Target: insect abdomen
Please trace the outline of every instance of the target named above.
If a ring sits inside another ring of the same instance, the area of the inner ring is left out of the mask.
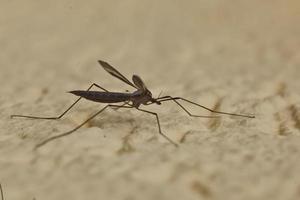
[[[90,91],[76,90],[74,91],[70,91],[70,93],[84,98],[92,101],[104,103],[116,103],[130,100],[131,94],[114,92],[108,92]]]

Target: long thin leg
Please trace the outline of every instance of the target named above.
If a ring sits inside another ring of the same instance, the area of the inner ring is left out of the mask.
[[[71,134],[75,131],[77,130],[85,124],[94,118],[102,112],[107,108],[109,107],[122,108],[132,108],[131,106],[117,105],[108,105],[106,106],[96,113],[90,117],[82,123],[73,129],[67,132],[51,137],[45,140],[38,144],[37,144],[35,148],[38,148],[48,143],[49,142],[59,138],[67,136]]]
[[[198,115],[191,114],[186,108],[175,99],[172,99],[178,106],[182,108],[182,110],[184,110],[189,116],[193,117],[208,118],[218,118],[221,116],[212,116]]]
[[[1,196],[1,200],[4,200],[4,196],[1,183],[0,184],[0,188]]]
[[[176,100],[182,100],[184,101],[200,107],[209,111],[213,113],[223,114],[227,115],[243,117],[250,118],[255,118],[255,116],[251,115],[246,115],[231,113],[219,111],[213,110],[197,103],[191,101],[181,97],[177,97],[165,96],[166,97],[161,97],[156,100],[160,102],[167,101],[171,101],[171,100],[176,102]],[[181,106],[182,108],[184,107],[182,106]]]
[[[56,117],[40,117],[36,116],[20,115],[11,115],[11,118],[15,118],[17,117],[22,118],[39,119],[54,120],[62,118],[70,109],[82,99],[82,97],[79,97],[71,106],[66,109],[63,113]],[[105,91],[108,92],[107,90],[95,83],[94,83],[86,90],[88,91],[94,86],[100,88],[100,89]]]
[[[131,106],[128,102],[125,102],[119,106],[122,106],[123,107],[124,106],[126,105]],[[120,108],[122,107],[120,107],[115,107],[117,108],[113,108],[111,109],[118,110]]]
[[[171,143],[177,147],[178,147],[178,144],[177,144],[168,137],[163,133],[162,134],[160,123],[159,118],[157,113],[142,109],[138,108],[137,109],[137,110],[148,113],[154,115],[155,115],[157,121],[159,133],[161,135],[167,140]]]

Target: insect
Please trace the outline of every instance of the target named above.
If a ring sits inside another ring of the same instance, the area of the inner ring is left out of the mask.
[[[115,92],[111,92],[105,89],[98,84],[94,83],[86,90],[76,90],[69,92],[79,97],[73,104],[66,109],[63,113],[56,117],[42,117],[23,115],[11,115],[12,118],[20,117],[24,118],[39,119],[54,120],[62,118],[71,108],[83,98],[92,101],[102,103],[107,103],[107,105],[84,121],[81,124],[69,131],[49,138],[43,141],[36,145],[36,148],[40,147],[54,140],[71,134],[78,129],[101,113],[107,108],[124,109],[122,108],[131,109],[133,108],[139,111],[155,116],[156,120],[159,134],[172,144],[178,147],[178,144],[176,143],[163,133],[161,129],[159,117],[157,113],[147,110],[139,108],[142,105],[149,105],[154,104],[161,105],[163,102],[172,101],[191,117],[196,117],[211,118],[220,117],[217,115],[206,116],[200,115],[194,115],[189,112],[179,101],[180,100],[194,105],[202,108],[211,112],[211,113],[227,115],[250,118],[256,118],[252,115],[245,115],[219,111],[213,110],[209,108],[181,97],[164,96],[156,98],[153,98],[152,93],[148,89],[140,77],[136,75],[132,75],[132,82],[130,81],[118,71],[108,63],[104,61],[98,60],[99,63],[108,73],[122,81],[136,89],[134,92],[130,93]],[[95,87],[103,91],[91,91],[91,87]],[[123,105],[117,105],[114,103],[120,103],[123,102]]]

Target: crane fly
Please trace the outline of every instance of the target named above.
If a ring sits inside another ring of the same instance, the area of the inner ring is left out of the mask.
[[[108,63],[104,61],[98,60],[99,63],[104,69],[107,72],[135,89],[135,91],[131,93],[115,92],[111,92],[102,87],[94,82],[87,90],[76,90],[68,92],[80,97],[61,114],[55,117],[43,117],[24,115],[11,115],[12,118],[16,118],[19,117],[24,118],[39,119],[54,120],[62,118],[69,110],[83,98],[92,101],[100,103],[107,103],[107,105],[91,116],[79,125],[71,130],[67,132],[57,135],[50,137],[36,145],[36,148],[40,147],[54,140],[71,134],[101,113],[108,108],[123,109],[123,108],[130,109],[134,108],[140,111],[154,116],[156,119],[159,134],[172,144],[178,147],[178,144],[172,140],[166,135],[162,132],[159,118],[157,113],[147,110],[140,108],[140,105],[149,105],[154,104],[161,105],[163,102],[172,101],[191,117],[197,117],[210,118],[221,117],[218,115],[212,115],[208,116],[198,115],[191,114],[180,102],[181,101],[195,105],[211,112],[215,114],[228,115],[240,117],[251,118],[256,118],[252,115],[247,115],[225,112],[214,110],[189,100],[181,97],[164,96],[156,98],[153,98],[152,94],[138,75],[132,75],[132,82],[130,81],[118,71]],[[95,87],[103,91],[91,91],[92,87]],[[113,103],[120,103],[123,102],[120,106]]]

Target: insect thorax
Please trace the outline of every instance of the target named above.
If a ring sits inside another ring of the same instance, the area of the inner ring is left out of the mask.
[[[133,93],[131,101],[132,101],[134,107],[138,108],[141,104],[146,104],[152,100],[152,95],[150,91],[148,90],[138,90]]]

